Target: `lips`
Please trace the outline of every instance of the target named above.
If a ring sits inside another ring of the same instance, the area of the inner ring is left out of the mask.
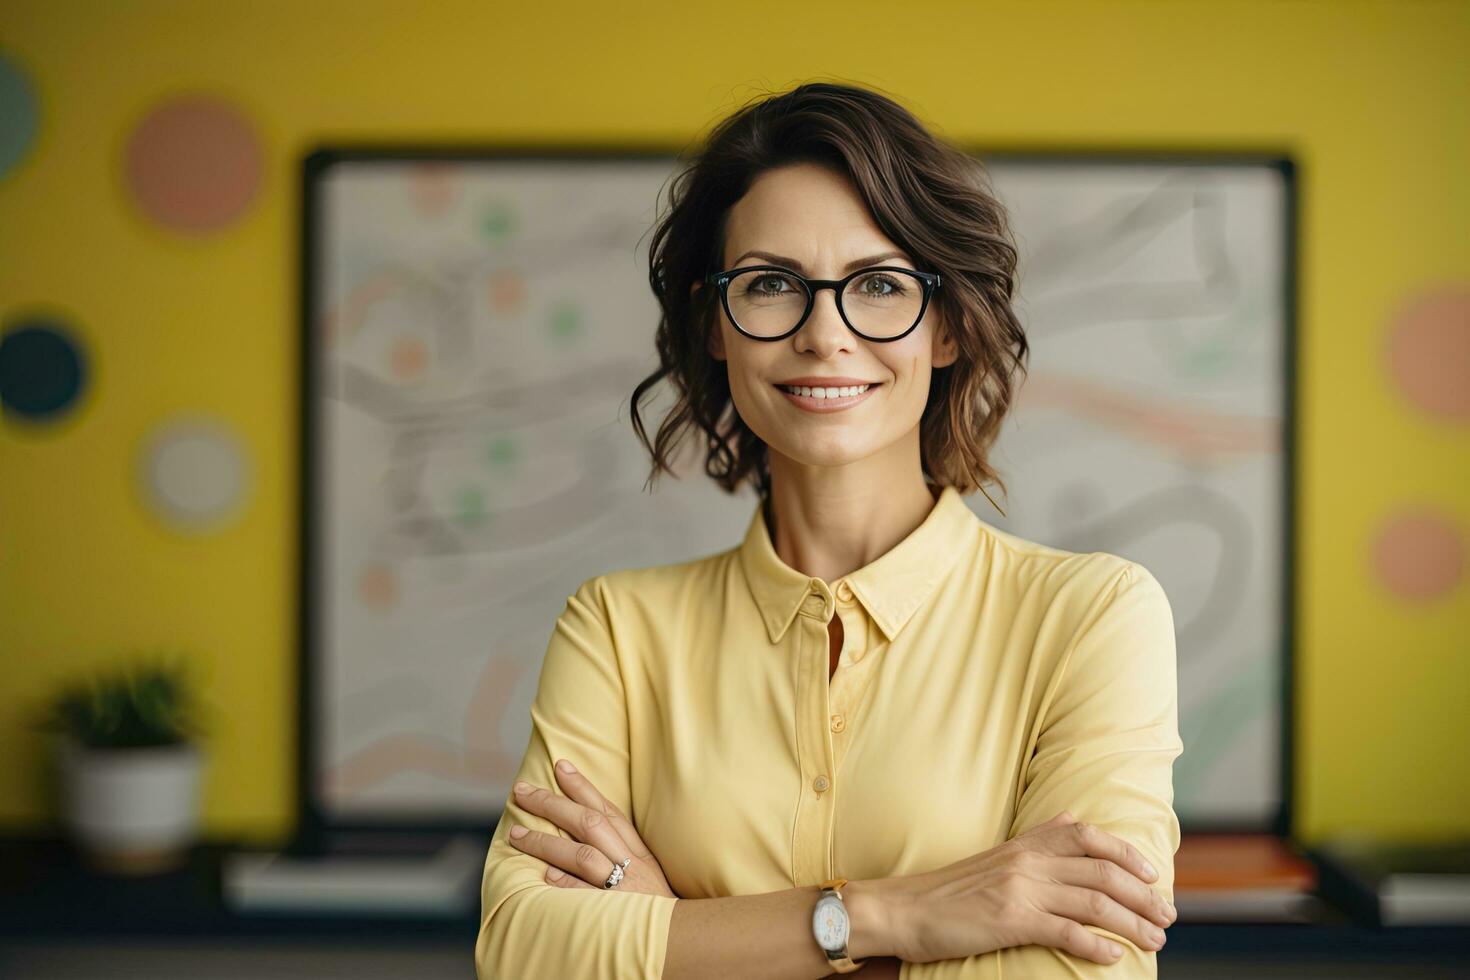
[[[778,385],[773,386],[782,393],[784,398],[805,411],[818,414],[844,411],[872,396],[880,384],[871,384],[859,393],[827,398],[797,394],[787,390]]]
[[[879,383],[866,379],[847,377],[802,376],[777,382],[774,384],[801,387],[852,387]]]
[[[832,392],[852,391],[860,394],[859,388],[864,391],[877,386],[877,383],[865,382],[849,385],[811,385],[778,383],[774,386],[789,393],[798,394],[801,388],[811,392],[821,391]]]

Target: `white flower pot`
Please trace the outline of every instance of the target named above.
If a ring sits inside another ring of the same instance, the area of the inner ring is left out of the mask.
[[[90,864],[104,870],[127,873],[147,873],[180,865],[197,836],[202,755],[199,745],[189,742],[162,747],[91,749],[65,735],[58,743],[63,823]]]

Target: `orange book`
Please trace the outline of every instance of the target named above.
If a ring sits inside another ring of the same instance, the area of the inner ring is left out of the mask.
[[[1175,857],[1175,890],[1206,890],[1278,888],[1299,891],[1312,891],[1317,885],[1316,871],[1313,864],[1295,851],[1287,841],[1272,834],[1182,834],[1181,845]]]
[[[1217,834],[1185,833],[1175,859],[1175,902],[1181,921],[1286,922],[1312,921],[1320,912],[1320,902],[1316,897],[1317,877],[1315,865],[1294,850],[1286,840],[1270,834]]]

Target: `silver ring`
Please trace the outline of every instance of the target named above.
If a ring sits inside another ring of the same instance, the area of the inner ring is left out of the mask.
[[[631,861],[631,856],[618,865],[615,861],[613,869],[607,880],[602,887],[605,889],[610,889],[618,885],[624,875],[624,870]]]

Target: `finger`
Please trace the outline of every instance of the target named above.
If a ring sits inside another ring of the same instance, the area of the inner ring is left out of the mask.
[[[1079,821],[1048,831],[1048,836],[1060,849],[1054,852],[1063,855],[1083,855],[1109,859],[1147,883],[1158,879],[1157,872],[1136,848],[1112,834],[1106,832],[1088,822]]]
[[[591,809],[603,814],[621,839],[631,857],[647,859],[651,852],[632,823],[614,803],[606,798],[585,775],[576,769],[569,760],[562,759],[553,768],[559,784],[568,797]]]
[[[530,786],[529,792],[522,793],[517,789],[517,799],[524,809],[545,817],[580,842],[591,844],[609,856],[618,855],[618,860],[630,856],[627,843],[600,810],[591,808],[543,787]]]
[[[1023,837],[1029,834],[1036,834],[1048,831],[1054,828],[1066,825],[1076,821],[1069,811],[1064,810],[1047,820],[1030,828],[1016,837]]]
[[[1047,870],[1051,878],[1057,882],[1104,892],[1127,908],[1166,929],[1178,916],[1171,904],[1160,894],[1112,861],[1102,858],[1064,856],[1047,858]]]
[[[1043,920],[1038,929],[1038,940],[1044,944],[1099,963],[1110,964],[1116,962],[1124,952],[1122,946],[1095,933],[1068,917],[1042,913]]]
[[[600,887],[612,873],[613,861],[591,844],[572,841],[556,835],[529,830],[523,836],[517,837],[512,833],[508,833],[507,838],[512,845],[588,882]]]
[[[580,888],[601,890],[600,886],[595,886],[574,875],[565,873],[560,869],[553,866],[548,866],[545,877],[548,883],[558,887],[575,889]]]
[[[1130,939],[1139,947],[1150,950],[1159,950],[1165,943],[1165,934],[1163,930],[1125,907],[1106,893],[1088,888],[1042,881],[1037,886],[1040,903],[1048,912],[1062,915],[1084,925],[1096,925],[1116,934]]]

